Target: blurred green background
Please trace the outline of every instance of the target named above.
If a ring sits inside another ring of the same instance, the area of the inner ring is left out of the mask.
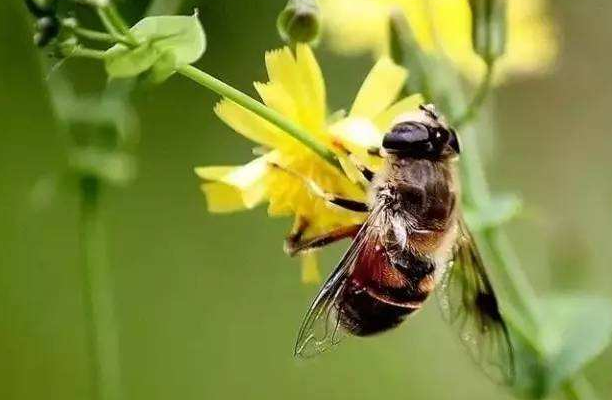
[[[138,179],[127,188],[105,190],[104,199],[119,324],[123,382],[127,399],[493,399],[512,398],[482,376],[440,318],[434,302],[400,328],[374,340],[349,340],[332,353],[311,362],[297,362],[291,354],[299,322],[317,288],[300,284],[298,262],[283,255],[281,240],[291,221],[268,219],[263,207],[252,212],[224,215],[209,215],[192,169],[196,165],[242,163],[250,158],[250,144],[221,123],[211,111],[218,97],[178,76],[163,85],[138,91],[133,100],[142,124]],[[552,10],[559,26],[560,56],[552,74],[505,85],[496,91],[493,110],[499,126],[487,172],[495,190],[521,193],[527,206],[522,218],[510,224],[510,234],[531,279],[539,292],[580,292],[612,297],[612,238],[612,165],[609,121],[612,98],[612,58],[610,49],[612,3],[595,0],[555,1]],[[78,202],[76,190],[68,184],[43,208],[32,203],[33,188],[40,178],[63,170],[66,165],[65,148],[55,126],[45,82],[47,73],[40,53],[31,43],[31,21],[19,0],[0,1],[0,349],[0,399],[80,399],[88,397],[89,381],[78,247]],[[284,0],[184,1],[183,13],[198,7],[210,44],[198,66],[253,95],[252,80],[265,80],[263,52],[281,45],[274,22]],[[371,65],[371,58],[342,58],[322,47],[317,50],[327,82],[331,110],[349,103]],[[98,63],[78,60],[62,66],[84,93],[102,88],[105,78]],[[604,400],[612,397],[612,351],[608,350],[586,372]],[[124,2],[126,14],[134,19],[144,10],[145,0]],[[325,273],[332,267],[344,244],[324,253]]]

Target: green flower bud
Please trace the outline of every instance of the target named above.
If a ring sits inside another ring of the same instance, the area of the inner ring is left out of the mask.
[[[110,5],[110,0],[82,0],[81,2],[85,4],[89,5],[93,7],[99,8],[106,7]]]
[[[65,18],[61,20],[61,22],[62,26],[68,29],[72,30],[78,27],[79,26],[78,21],[76,18],[70,17],[72,18]]]
[[[60,31],[60,25],[57,17],[53,16],[44,16],[46,17],[39,18],[36,22],[36,32],[34,36],[34,43],[39,47],[44,47],[48,44],[55,38],[56,38]]]
[[[26,6],[31,14],[38,18],[41,18],[47,16],[54,15],[56,8],[57,4],[57,0],[25,0]]]
[[[277,28],[282,39],[288,43],[299,42],[308,43],[315,42],[320,36],[320,24],[319,8],[315,0],[289,0],[284,10],[279,15],[277,22]]]
[[[489,64],[493,63],[499,57],[504,54],[506,45],[506,18],[507,0],[468,0],[472,15],[472,45],[474,50],[483,60]]]
[[[77,49],[79,45],[78,39],[73,36],[65,39],[55,45],[55,55],[59,58],[66,58],[72,56]]]

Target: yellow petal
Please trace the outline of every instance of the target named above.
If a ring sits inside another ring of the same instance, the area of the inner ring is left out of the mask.
[[[388,132],[392,127],[396,118],[404,114],[417,110],[419,105],[425,103],[425,102],[421,94],[416,94],[404,98],[394,104],[386,110],[381,113],[374,121],[379,130],[384,133]]]
[[[349,179],[354,183],[358,183],[366,185],[367,183],[363,175],[359,169],[351,159],[347,156],[343,154],[338,154],[337,157],[340,164],[344,172]]]
[[[294,142],[292,138],[267,121],[241,106],[224,98],[215,106],[215,112],[220,119],[237,132],[255,142],[271,148],[276,148]]]
[[[273,84],[282,86],[286,92],[294,96],[300,93],[300,81],[295,59],[288,46],[283,48],[267,52],[265,58],[266,67],[270,82]]]
[[[348,117],[330,126],[330,131],[335,141],[339,143],[353,155],[357,158],[360,163],[373,171],[377,171],[381,166],[381,162],[380,158],[369,154],[368,149],[377,148],[381,146],[383,135],[373,123],[369,119],[356,117]]]
[[[297,67],[301,76],[304,87],[304,96],[307,103],[305,105],[312,118],[322,127],[325,121],[326,113],[326,96],[324,79],[318,63],[310,47],[305,44],[298,44],[296,50],[296,59]]]
[[[201,178],[208,181],[219,183],[234,189],[241,196],[243,207],[249,208],[253,208],[263,200],[266,194],[267,190],[265,183],[265,177],[268,172],[268,165],[267,156],[262,156],[242,166],[236,167],[217,166],[205,167],[199,167],[195,169],[196,174]],[[209,191],[214,191],[215,194],[222,190],[214,185]]]
[[[224,213],[238,211],[246,208],[240,191],[233,187],[222,183],[214,182],[209,183],[205,183],[200,186],[206,197],[209,212],[216,213]]]
[[[309,252],[301,256],[301,278],[303,283],[310,283],[315,284],[320,282],[321,278],[320,273],[318,267],[318,262],[316,254],[313,252]]]
[[[297,123],[302,126],[314,137],[324,144],[328,145],[324,132],[325,116],[326,112],[324,83],[320,69],[309,47],[305,45],[299,45],[296,49],[297,59],[288,47],[272,51],[266,53],[266,66],[270,82],[267,84],[275,88],[273,93],[265,93],[266,89],[257,88],[267,104],[269,101],[279,108],[279,112],[285,113]],[[286,97],[282,101],[280,93],[285,93]],[[295,110],[286,111],[290,108],[289,102]]]
[[[382,57],[374,66],[366,78],[359,91],[351,109],[350,116],[354,116],[370,118],[374,118],[391,105],[399,93],[407,77],[407,70],[395,64],[387,57]]]
[[[290,119],[295,120],[299,118],[299,117],[296,105],[293,99],[285,90],[282,85],[272,83],[272,82],[266,84],[258,82],[254,83],[255,88],[265,104],[269,107],[284,115]]]

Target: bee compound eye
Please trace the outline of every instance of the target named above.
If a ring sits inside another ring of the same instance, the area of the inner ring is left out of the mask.
[[[406,122],[395,125],[390,132],[386,134],[383,140],[383,146],[386,150],[397,151],[407,151],[416,143],[421,143],[429,140],[429,133],[426,126],[422,124],[413,122]]]

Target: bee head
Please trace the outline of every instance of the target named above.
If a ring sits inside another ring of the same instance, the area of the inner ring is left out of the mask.
[[[405,157],[419,159],[428,159],[437,160],[451,158],[457,156],[460,152],[459,142],[455,131],[447,126],[443,120],[439,117],[432,105],[420,106],[420,112],[405,116],[404,120],[395,124],[391,131],[385,135],[382,145],[386,152],[401,157]]]

